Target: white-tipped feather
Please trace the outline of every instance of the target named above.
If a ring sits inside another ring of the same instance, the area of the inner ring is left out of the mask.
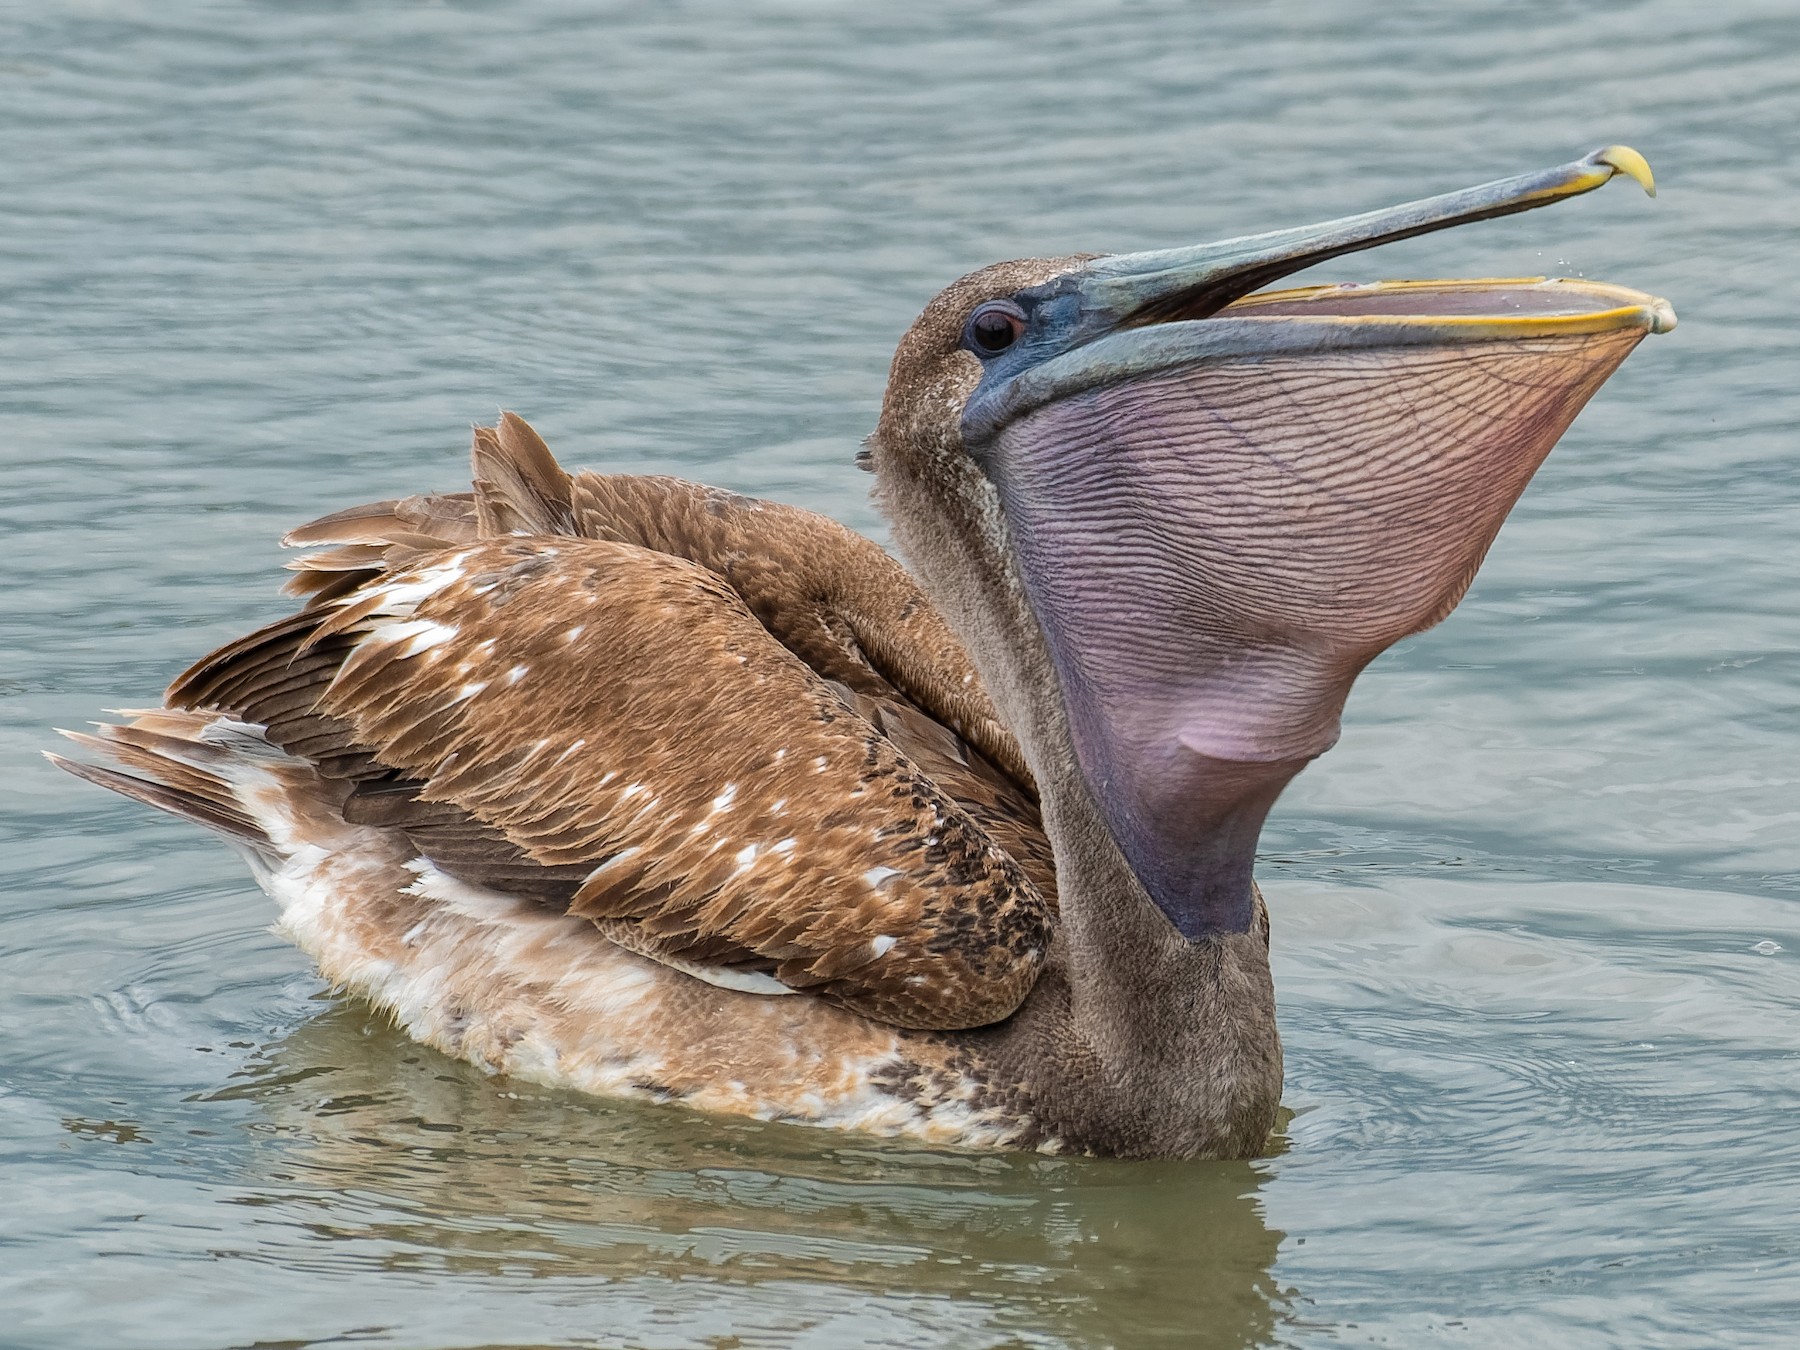
[[[280,907],[276,929],[316,961],[324,978],[386,1010],[413,1038],[493,1072],[598,1095],[680,1100],[700,1110],[772,1118],[976,1147],[1004,1146],[1007,1127],[973,1108],[973,1084],[928,1103],[891,1090],[884,1075],[900,1060],[898,1034],[811,999],[766,996],[796,993],[766,974],[650,960],[602,938],[590,921],[556,913],[529,900],[460,881],[421,856],[400,831],[347,824],[326,806],[331,796],[309,765],[269,744],[258,727],[232,718],[157,711],[140,715],[162,735],[187,738],[192,754],[173,741],[164,747],[171,762],[211,774],[229,787],[274,846],[238,844],[258,882]],[[707,1002],[690,997],[693,979],[721,991]],[[733,1066],[729,1077],[713,1071],[719,1062]]]

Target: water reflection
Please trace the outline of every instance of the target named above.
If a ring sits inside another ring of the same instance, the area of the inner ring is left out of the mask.
[[[1292,1294],[1279,1291],[1270,1270],[1283,1236],[1262,1221],[1258,1169],[1250,1164],[1142,1164],[937,1152],[652,1107],[595,1101],[492,1078],[417,1046],[360,1005],[324,1011],[255,1059],[216,1099],[250,1099],[258,1109],[252,1129],[274,1145],[257,1151],[245,1203],[295,1230],[290,1240],[261,1243],[259,1258],[342,1270],[346,1262],[507,1281],[577,1277],[662,1284],[664,1303],[738,1295],[733,1320],[748,1326],[814,1281],[872,1299],[946,1300],[973,1324],[1012,1329],[1025,1343],[1258,1345],[1268,1341]]]

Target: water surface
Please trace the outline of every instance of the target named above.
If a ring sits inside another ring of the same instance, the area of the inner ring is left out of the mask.
[[[1794,541],[1800,517],[1800,22],[1789,3],[1382,5],[1293,0],[1269,5],[422,5],[13,7],[1,18],[0,457],[0,1344],[35,1347],[424,1346],[1785,1345],[1800,1310],[1800,625]],[[1292,1116],[1268,1158],[1249,1164],[1152,1165],[949,1154],[557,1095],[485,1077],[395,1035],[267,931],[272,910],[228,853],[194,831],[60,777],[36,758],[50,728],[148,700],[192,656],[276,612],[280,530],[345,503],[458,482],[468,423],[516,407],[570,463],[675,472],[801,503],[879,533],[850,454],[873,423],[892,343],[930,293],[961,272],[1004,256],[1160,246],[1324,218],[1569,158],[1613,140],[1645,150],[1663,185],[1654,204],[1624,185],[1559,209],[1403,244],[1323,269],[1328,277],[1573,274],[1670,296],[1683,326],[1641,348],[1551,457],[1453,620],[1383,657],[1357,687],[1341,746],[1288,792],[1264,841]]]

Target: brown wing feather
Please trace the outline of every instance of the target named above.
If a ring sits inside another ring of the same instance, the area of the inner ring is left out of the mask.
[[[896,693],[883,697],[842,690],[855,711],[879,731],[961,807],[1005,853],[1015,859],[1054,910],[1057,896],[1052,850],[1043,829],[1036,801],[1029,791],[992,765],[970,744]]]
[[[328,604],[376,577],[388,568],[404,566],[425,553],[478,540],[481,536],[474,493],[422,495],[361,505],[324,516],[286,534],[283,543],[292,546],[339,545],[293,561],[288,566],[297,573],[285,586],[287,593],[306,597],[309,605]]]
[[[630,543],[699,564],[723,578],[774,636],[822,675],[875,697],[898,695],[962,737],[1035,802],[1035,787],[1016,740],[1003,725],[965,651],[909,573],[872,541],[816,513],[669,477],[564,473],[532,427],[506,412],[496,427],[475,429],[472,461],[473,493],[424,495],[348,508],[294,529],[283,541],[291,546],[346,545],[381,551],[385,568],[405,567],[432,548],[449,548],[498,534],[560,534]],[[287,590],[325,604],[379,574],[379,569],[345,572],[352,555],[340,548],[298,559]]]
[[[816,671],[859,692],[883,697],[897,693],[975,746],[1035,799],[1035,787],[1016,741],[1001,721],[964,650],[910,574],[874,542],[827,518],[797,508],[670,478],[582,473],[570,481],[576,532],[590,538],[615,538],[697,563],[723,578],[774,636]]]
[[[685,956],[710,944],[770,963],[777,978],[884,1021],[913,1026],[976,1026],[1007,1015],[1033,984],[1049,940],[1050,908],[1025,873],[959,806],[814,672],[775,642],[729,587],[700,566],[630,545],[565,538],[490,540],[384,577],[299,626],[282,623],[180,681],[170,699],[223,704],[265,721],[278,744],[306,736],[314,752],[367,750],[374,766],[398,772],[397,796],[459,808],[540,867],[580,874],[568,910],[593,919],[635,921],[645,941]],[[321,658],[307,715],[284,673]]]
[[[505,414],[496,428],[476,428],[472,453],[472,473],[478,522],[484,537],[505,534],[578,534],[571,501],[572,481],[534,430],[518,416]]]
[[[452,875],[566,905],[636,949],[682,961],[757,969],[889,1023],[937,1027],[978,1025],[1007,1015],[1036,979],[1052,921],[1054,875],[1028,777],[959,646],[905,572],[872,543],[814,515],[671,480],[564,475],[530,428],[512,416],[477,434],[474,496],[412,498],[343,511],[295,531],[289,541],[332,545],[300,575],[325,579],[304,610],[210,656],[171,687],[171,703],[220,707],[267,724],[271,740],[355,782],[343,809],[350,819],[400,827]]]

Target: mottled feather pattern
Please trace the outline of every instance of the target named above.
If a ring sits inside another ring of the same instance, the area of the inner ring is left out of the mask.
[[[1015,861],[809,668],[773,642],[731,589],[700,567],[628,545],[589,540],[510,538],[457,551],[344,598],[313,639],[360,635],[318,704],[388,766],[423,782],[422,800],[453,803],[501,832],[537,862],[591,867],[569,910],[592,918],[637,920],[651,938],[723,937],[776,964],[776,978],[895,1025],[974,1026],[1007,1015],[1033,983],[1048,943],[1049,909]]]
[[[820,674],[868,695],[899,695],[968,742],[1034,801],[1035,788],[1017,741],[1001,720],[963,647],[913,577],[874,542],[817,513],[670,477],[563,473],[528,423],[508,412],[495,428],[476,427],[472,458],[476,492],[422,495],[348,508],[292,530],[283,541],[292,546],[340,545],[293,561],[289,592],[325,604],[388,569],[407,567],[425,553],[469,543],[496,533],[556,534],[629,543],[704,566],[729,584],[774,637]],[[345,574],[359,558],[371,559],[367,571],[350,581]]]
[[[765,998],[713,987],[598,936],[587,920],[554,913],[525,899],[461,882],[414,853],[403,832],[346,823],[338,806],[348,784],[323,777],[312,764],[282,753],[255,727],[215,713],[156,710],[134,713],[131,723],[69,737],[133,770],[129,774],[53,758],[87,779],[218,830],[238,845],[279,906],[279,930],[313,958],[333,985],[371,1001],[418,1040],[491,1071],[557,1087],[762,1118],[904,1136],[935,1145],[1055,1147],[1029,1119],[995,1109],[982,1085],[968,1080],[941,1034],[900,1031],[810,998]]]
[[[267,724],[271,740],[354,782],[346,817],[401,828],[446,871],[564,907],[631,949],[679,963],[758,973],[891,1025],[936,1028],[982,1025],[1006,1017],[1032,987],[1050,946],[1055,880],[1029,780],[1004,771],[959,732],[982,729],[1001,758],[1018,759],[961,650],[902,570],[870,543],[817,516],[671,480],[565,475],[521,420],[476,434],[474,494],[370,504],[303,526],[289,541],[328,546],[301,570],[309,607],[205,659],[171,688],[171,702],[224,709]],[[954,731],[927,715],[903,690],[920,690],[959,725]],[[876,665],[869,648],[915,652],[903,672]],[[762,535],[795,557],[784,579]],[[898,624],[901,636],[857,640]]]

